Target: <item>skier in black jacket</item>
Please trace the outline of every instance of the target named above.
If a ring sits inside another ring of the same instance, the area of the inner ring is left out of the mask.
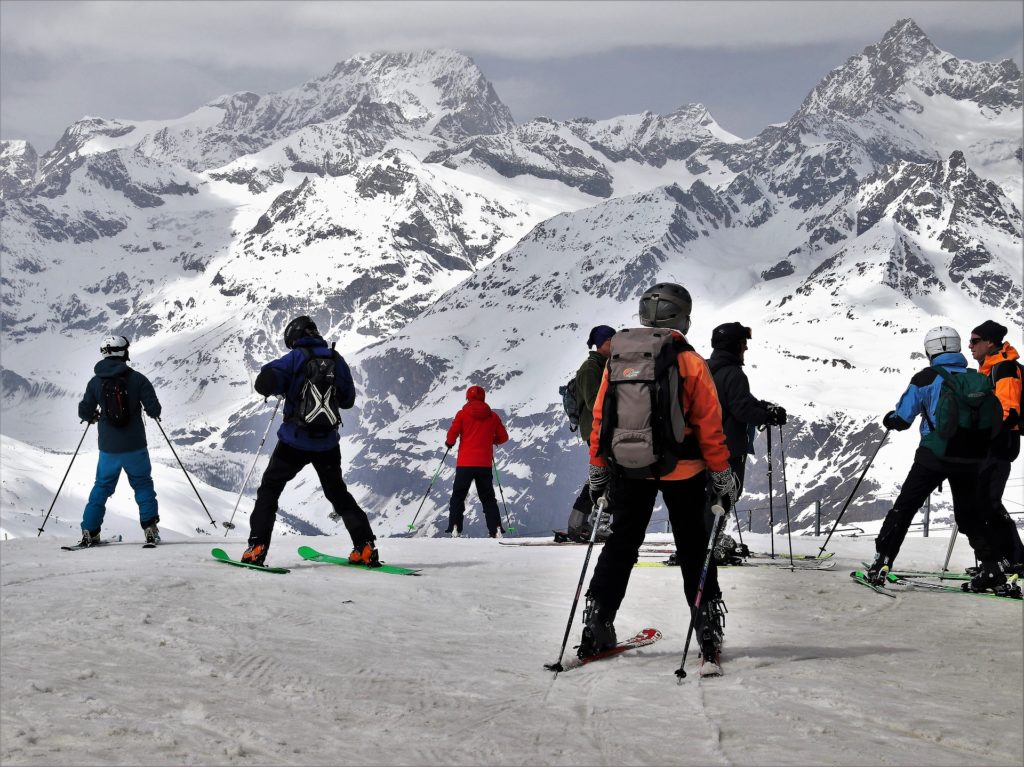
[[[786,424],[787,414],[783,407],[755,398],[751,393],[748,380],[742,369],[748,339],[752,338],[751,329],[736,322],[721,324],[713,330],[711,343],[713,351],[708,361],[709,368],[714,379],[723,415],[723,428],[730,453],[730,466],[737,476],[741,492],[744,480],[746,456],[754,454],[753,445],[757,426],[778,426]]]
[[[742,369],[747,342],[752,336],[751,329],[738,322],[721,324],[714,329],[711,340],[713,351],[708,361],[722,410],[723,429],[730,455],[729,462],[738,482],[738,493],[742,491],[747,455],[754,454],[754,442],[757,426],[778,426],[786,423],[786,411],[780,406],[757,399],[751,394],[748,379]],[[716,564],[727,564],[735,558],[746,556],[749,552],[723,532],[719,536],[714,549]],[[713,527],[714,517],[709,503],[705,509],[705,519],[709,530]]]

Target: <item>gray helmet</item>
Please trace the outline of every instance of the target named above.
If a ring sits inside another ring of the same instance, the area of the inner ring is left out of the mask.
[[[646,290],[640,299],[639,312],[641,324],[647,327],[660,327],[676,329],[685,334],[689,330],[692,300],[688,291],[680,285],[672,283],[659,283]]]

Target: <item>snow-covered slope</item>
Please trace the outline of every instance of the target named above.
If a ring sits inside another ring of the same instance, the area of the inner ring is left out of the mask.
[[[954,594],[909,593],[890,600],[851,582],[846,573],[872,552],[870,539],[835,539],[839,562],[833,571],[792,573],[785,569],[733,568],[721,574],[728,609],[722,678],[699,681],[693,645],[682,685],[675,678],[688,629],[677,569],[636,569],[616,623],[620,635],[655,625],[664,635],[654,646],[553,677],[542,665],[556,660],[583,559],[582,549],[517,548],[470,540],[390,540],[381,544],[385,560],[424,568],[422,578],[402,578],[302,562],[294,551],[302,543],[332,552],[347,551],[348,539],[287,537],[276,540],[269,561],[293,568],[286,576],[254,573],[216,563],[209,557],[210,539],[142,551],[136,541],[83,552],[61,552],[53,539],[1,542],[0,757],[4,764],[398,764],[421,765],[822,764],[1019,765],[1024,758],[1019,711],[1024,669],[1020,642],[1021,605]],[[910,538],[902,562],[934,568],[945,558],[946,538]],[[967,547],[958,543],[951,566],[973,564]],[[767,540],[749,535],[751,548],[767,551]],[[243,544],[231,538],[225,548],[237,557]],[[580,635],[578,612],[567,653]],[[811,540],[798,540],[797,549],[815,551]]]

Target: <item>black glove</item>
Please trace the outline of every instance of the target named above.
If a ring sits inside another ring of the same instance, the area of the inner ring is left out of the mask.
[[[447,450],[451,450],[454,446],[454,444],[450,444],[446,442],[445,441],[445,445]]]
[[[96,424],[100,419],[100,412],[96,411],[87,419],[86,419],[89,424]]]
[[[779,426],[784,425],[787,421],[787,414],[784,408],[778,405],[771,403],[764,403],[768,414],[768,420],[766,421],[766,425],[773,426]]]
[[[256,392],[262,395],[266,398],[276,393],[275,388],[277,384],[276,377],[273,371],[268,369],[263,369],[257,376],[254,383],[254,388]]]
[[[903,431],[910,428],[911,425],[898,416],[895,411],[891,411],[885,415],[882,420],[883,425],[886,429],[898,431]]]
[[[604,493],[610,477],[610,471],[605,467],[590,465],[588,471],[588,481],[591,497],[594,502]]]

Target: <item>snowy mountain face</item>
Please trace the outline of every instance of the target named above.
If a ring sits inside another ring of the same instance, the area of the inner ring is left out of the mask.
[[[38,156],[32,145],[25,141],[0,141],[0,200],[13,198],[20,195],[34,183],[37,171],[38,161]]]
[[[536,532],[563,525],[585,471],[584,448],[566,427],[557,391],[587,355],[584,341],[591,325],[634,326],[639,293],[659,279],[684,283],[695,297],[693,345],[704,354],[713,326],[737,319],[755,328],[746,367],[755,396],[784,404],[793,419],[784,431],[795,515],[820,498],[827,514],[862,466],[862,453],[881,436],[877,421],[921,365],[921,336],[936,323],[969,329],[988,316],[1021,327],[1020,73],[1012,63],[974,64],[935,50],[913,22],[900,22],[879,42],[827,76],[789,121],[744,142],[722,130],[701,105],[603,120],[533,121],[516,126],[482,74],[462,55],[445,50],[355,57],[303,86],[276,94],[226,96],[179,120],[144,123],[90,118],[75,124],[37,164],[24,141],[1,145],[5,435],[45,448],[72,449],[80,433],[72,415],[104,334],[120,331],[131,336],[133,363],[153,379],[165,407],[165,425],[194,475],[235,493],[274,410],[250,388],[261,364],[282,353],[281,330],[297,314],[308,313],[351,362],[359,393],[356,410],[345,414],[342,445],[346,479],[382,534],[404,532],[440,457],[443,434],[470,384],[481,384],[510,427],[511,441],[497,452],[505,499],[520,524]],[[848,519],[876,518],[907,466],[915,443],[912,433],[895,438],[881,453]],[[324,529],[326,511],[314,481],[291,485],[283,500],[287,526],[309,532]],[[767,505],[763,436],[748,469],[748,504]],[[448,479],[444,473],[420,518],[429,533],[440,529]],[[483,525],[470,507],[469,531]]]
[[[473,137],[449,149],[439,150],[425,157],[427,162],[440,162],[451,168],[486,167],[509,179],[525,176],[554,180],[594,196],[604,198],[641,191],[659,183],[690,182],[715,167],[716,175],[727,175],[726,182],[732,177],[721,161],[730,157],[728,146],[741,141],[721,129],[703,106],[698,104],[681,107],[670,115],[660,116],[649,112],[600,121],[585,119],[560,122],[539,118],[499,135]]]

